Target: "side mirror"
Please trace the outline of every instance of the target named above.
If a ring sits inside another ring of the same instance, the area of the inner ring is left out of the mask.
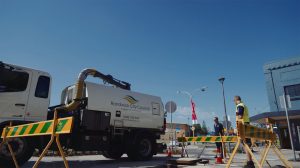
[[[4,64],[1,60],[0,62],[0,68],[1,70],[4,69]]]
[[[15,69],[14,67],[6,64],[1,61],[0,62],[0,70],[7,69],[7,70],[11,70],[11,71]]]

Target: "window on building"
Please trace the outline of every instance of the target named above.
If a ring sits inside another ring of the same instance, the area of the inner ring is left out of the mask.
[[[285,86],[284,88],[285,90],[285,94],[290,96],[290,100],[293,101],[300,100],[300,84],[296,84],[298,85]]]
[[[50,82],[50,78],[46,76],[40,76],[38,80],[35,92],[35,97],[44,98],[48,98],[49,90]]]
[[[29,74],[25,72],[9,70],[10,69],[4,69],[4,68],[0,70],[0,92],[18,92],[25,91],[27,87],[28,84]]]

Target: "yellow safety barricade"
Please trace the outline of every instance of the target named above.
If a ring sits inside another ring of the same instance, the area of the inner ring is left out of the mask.
[[[236,153],[240,145],[242,145],[245,149],[251,156],[256,165],[260,168],[264,167],[263,166],[269,151],[272,148],[274,152],[287,168],[292,168],[292,166],[285,158],[276,145],[276,135],[273,131],[272,122],[272,120],[268,119],[265,121],[270,125],[270,129],[265,129],[256,127],[248,124],[244,124],[242,120],[238,120],[237,123],[237,143],[234,149],[232,154],[229,159],[227,163],[226,168],[229,168]],[[256,158],[252,152],[250,148],[246,142],[246,139],[248,139],[260,141],[265,141],[266,145],[261,155],[259,162]]]
[[[54,114],[54,119],[52,120],[44,121],[33,123],[21,125],[13,126],[10,123],[10,126],[5,127],[2,132],[1,137],[3,140],[0,144],[0,149],[2,145],[7,144],[12,157],[16,168],[19,168],[19,166],[16,159],[10,144],[8,143],[8,139],[12,138],[21,137],[36,136],[51,135],[51,138],[47,145],[38,159],[34,165],[33,168],[37,168],[41,160],[45,155],[48,150],[54,141],[55,140],[58,147],[59,151],[60,154],[63,159],[65,167],[69,168],[68,163],[67,161],[59,140],[59,135],[62,134],[67,134],[71,133],[73,121],[73,117],[59,118],[58,120],[57,115],[57,111],[55,111]]]
[[[220,143],[225,142],[237,142],[237,136],[199,136],[197,137],[180,137],[178,138],[178,142],[205,142],[209,143],[222,142]]]
[[[219,135],[221,136],[206,136],[188,137],[180,137],[178,138],[178,142],[183,142],[182,148],[182,152],[187,154],[187,152],[184,143],[187,142],[193,142],[210,143],[214,143],[218,142],[222,143],[222,150],[225,157],[227,154],[226,149],[224,143],[233,143],[238,141],[238,137],[236,136],[223,136]],[[204,151],[205,147],[204,147],[201,153]],[[184,157],[184,154],[182,154],[182,157]]]
[[[1,138],[5,138],[3,137],[6,136],[6,138],[23,137],[31,136],[50,135],[52,134],[53,130],[53,126],[52,126],[54,122],[53,120],[47,120],[49,121],[44,121],[33,123],[23,125],[11,126],[6,128],[6,130],[3,130]],[[67,134],[71,132],[72,121],[72,117],[68,117],[66,118],[62,118],[58,119],[58,125],[57,125],[55,133],[58,134]]]
[[[248,124],[244,124],[242,120],[237,120],[237,136],[209,136],[187,137],[182,137],[178,138],[178,142],[195,142],[210,143],[219,142],[223,143],[222,148],[223,146],[223,151],[226,151],[224,147],[225,147],[224,142],[230,142],[237,143],[227,163],[226,168],[229,168],[231,164],[233,159],[235,156],[240,145],[242,145],[244,148],[251,156],[253,160],[259,168],[262,168],[266,160],[269,150],[273,149],[274,152],[287,168],[292,168],[292,165],[286,160],[284,156],[276,146],[276,142],[277,136],[273,131],[273,127],[274,121],[268,118],[267,117],[266,122],[270,127],[270,129],[261,128],[253,126]],[[246,139],[251,139],[252,143],[256,141],[262,141],[266,143],[266,145],[262,153],[259,162],[255,157],[250,148],[246,142]],[[183,144],[183,152],[187,153]],[[226,153],[225,154],[226,157]]]

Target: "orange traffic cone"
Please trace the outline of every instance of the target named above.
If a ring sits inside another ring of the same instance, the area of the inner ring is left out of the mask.
[[[220,148],[217,148],[217,156],[215,162],[217,164],[223,164],[223,161],[222,158],[223,160]]]
[[[170,146],[167,151],[167,157],[172,157],[172,152]]]

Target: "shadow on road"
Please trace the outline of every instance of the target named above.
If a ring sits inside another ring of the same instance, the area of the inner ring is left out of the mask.
[[[163,166],[166,162],[167,158],[165,157],[154,157],[152,160],[148,161],[134,161],[134,162],[125,157],[118,160],[68,160],[69,166],[71,168],[98,168],[102,167],[109,168],[120,168],[133,167],[154,168],[161,168],[165,166]],[[39,168],[64,168],[64,166],[63,161],[57,160],[57,158],[56,157],[54,161],[49,161],[48,159],[45,161],[41,161]],[[22,168],[30,168],[34,165],[35,161],[30,161],[25,164]]]

